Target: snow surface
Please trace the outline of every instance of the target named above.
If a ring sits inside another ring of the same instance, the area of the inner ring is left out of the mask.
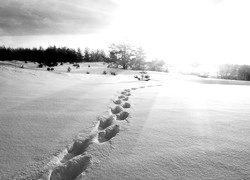
[[[150,72],[151,81],[138,81],[132,77],[139,72],[118,70],[106,68],[102,63],[92,63],[90,69],[84,63],[79,70],[72,68],[72,73],[65,73],[69,64],[56,67],[54,72],[47,72],[45,68],[37,70],[32,63],[25,64],[24,69],[17,68],[16,64],[3,62],[0,68],[0,145],[0,179],[143,179],[250,179],[250,89],[249,82],[206,79],[196,78],[188,76],[176,76],[163,73]],[[116,72],[119,76],[102,75],[103,70]],[[87,70],[91,74],[86,74]]]

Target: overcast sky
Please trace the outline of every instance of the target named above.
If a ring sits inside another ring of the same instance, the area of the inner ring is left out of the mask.
[[[79,47],[83,49],[86,47],[107,49],[110,43],[117,42],[127,41],[145,48],[150,58],[157,57],[162,58],[167,62],[187,63],[196,61],[210,63],[229,63],[250,64],[250,0],[69,0],[5,0],[0,2],[0,45],[15,47],[26,46],[24,47],[42,46],[46,47],[50,45],[65,46],[75,48]]]

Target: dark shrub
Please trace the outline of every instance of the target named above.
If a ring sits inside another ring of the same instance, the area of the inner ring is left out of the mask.
[[[48,67],[47,70],[48,71],[52,70]]]
[[[43,68],[43,64],[40,64],[36,67],[40,68]]]
[[[76,67],[76,68],[80,68],[80,64],[77,63],[72,65]]]
[[[58,63],[56,62],[51,62],[46,65],[49,67],[53,67],[58,65]]]

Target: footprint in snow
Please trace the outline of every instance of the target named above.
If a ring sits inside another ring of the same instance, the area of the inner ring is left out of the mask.
[[[122,112],[116,115],[117,116],[117,120],[125,120],[129,117],[129,113],[125,111]]]
[[[121,106],[124,108],[130,108],[131,106],[131,104],[127,102],[126,102]]]

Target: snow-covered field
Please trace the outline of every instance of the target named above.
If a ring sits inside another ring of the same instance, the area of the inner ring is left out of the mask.
[[[78,69],[72,68],[72,72],[66,74],[67,65],[56,67],[54,72],[49,72],[44,69],[35,70],[33,63],[24,64],[24,69],[15,68],[15,63],[1,62],[0,73],[0,179],[120,179],[250,179],[250,82],[241,82],[197,78],[186,76],[176,76],[163,73],[151,72],[152,81],[137,81],[133,76],[139,72],[110,69],[100,63],[92,63],[89,69],[85,63]],[[119,76],[110,76],[109,71],[115,71]],[[104,70],[108,71],[108,75],[101,75]],[[86,74],[87,70],[91,74]]]

